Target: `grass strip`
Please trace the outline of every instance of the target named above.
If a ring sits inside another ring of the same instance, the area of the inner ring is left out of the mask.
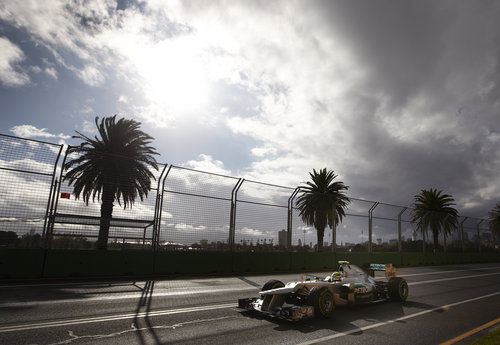
[[[500,328],[497,328],[497,329],[481,338],[477,340],[470,344],[468,345],[495,345],[500,344]]]

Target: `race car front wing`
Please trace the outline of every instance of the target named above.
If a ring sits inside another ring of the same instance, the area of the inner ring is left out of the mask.
[[[263,300],[260,298],[244,298],[238,300],[238,307],[242,309],[253,311],[257,311],[268,315],[285,319],[291,321],[298,321],[304,319],[313,317],[314,314],[314,310],[312,306],[305,306],[291,305],[273,308],[270,310],[262,310]]]

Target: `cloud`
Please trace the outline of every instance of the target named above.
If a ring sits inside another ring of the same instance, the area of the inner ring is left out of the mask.
[[[222,161],[214,159],[211,155],[203,154],[198,155],[198,160],[191,160],[185,163],[184,166],[194,169],[223,175],[231,175],[231,171],[224,168],[224,165]]]
[[[174,226],[176,230],[191,231],[197,232],[198,231],[205,230],[206,228],[206,227],[201,225],[197,226],[193,226],[192,224],[179,223]]]
[[[408,205],[421,188],[437,187],[455,195],[458,206],[465,211],[485,215],[485,202],[496,193],[496,176],[490,173],[500,168],[496,152],[490,149],[489,130],[498,130],[500,56],[498,43],[500,24],[495,18],[500,5],[491,3],[456,4],[423,2],[412,6],[406,3],[392,6],[376,1],[366,7],[357,1],[346,3],[322,3],[322,6],[305,8],[304,3],[278,4],[265,8],[255,5],[213,3],[209,5],[180,7],[171,12],[176,20],[189,23],[193,35],[203,37],[204,45],[217,46],[221,52],[216,59],[225,68],[217,71],[218,77],[231,83],[242,85],[255,94],[260,104],[258,113],[250,116],[231,113],[225,122],[234,133],[250,137],[282,153],[274,157],[263,156],[251,164],[248,174],[276,183],[307,178],[307,171],[325,166],[334,169],[351,188],[351,195]],[[482,210],[469,208],[468,198],[484,206]]]
[[[250,161],[237,169],[243,176],[278,184],[294,186],[305,180],[312,169],[326,167],[334,170],[351,188],[350,195],[408,205],[421,188],[436,187],[454,195],[460,209],[483,216],[498,193],[498,171],[500,167],[498,144],[500,97],[500,23],[497,19],[500,8],[499,3],[479,1],[463,3],[426,1],[397,3],[379,0],[367,2],[353,0],[348,2],[277,1],[272,3],[219,1],[203,3],[149,1],[137,6],[132,3],[119,9],[113,1],[89,1],[84,4],[52,1],[45,6],[29,3],[7,2],[0,7],[0,18],[32,35],[33,40],[49,49],[60,64],[77,74],[88,85],[100,87],[113,72],[129,85],[141,85],[140,89],[134,88],[134,96],[120,89],[118,101],[134,111],[139,118],[158,127],[172,127],[181,121],[211,124],[256,143],[249,148]],[[185,164],[194,168],[228,174],[222,163],[206,154]],[[67,53],[78,59],[75,63]]]
[[[104,83],[105,79],[102,73],[96,68],[92,66],[87,66],[83,69],[78,71],[78,75],[87,85],[92,86],[100,86]]]
[[[271,147],[256,147],[252,149],[251,150],[251,154],[254,156],[259,157],[263,157],[269,155],[274,155],[278,152],[277,151],[275,148]]]
[[[56,80],[58,79],[58,75],[56,69],[52,67],[46,67],[44,70],[45,73],[53,79]]]
[[[261,236],[264,234],[261,230],[257,229],[247,228],[249,227],[243,227],[243,228],[239,230],[240,234],[241,235],[254,236],[256,237]]]
[[[4,85],[14,87],[22,86],[30,83],[30,77],[19,67],[19,63],[25,59],[25,56],[22,50],[16,45],[4,37],[0,37],[0,80]]]
[[[32,125],[16,125],[9,130],[17,136],[25,138],[35,138],[39,137],[46,138],[51,138],[68,139],[72,137],[61,133],[57,134],[52,134],[47,132],[47,128],[42,128],[40,129]]]
[[[87,120],[84,120],[81,127],[84,134],[93,136],[97,134],[97,129],[95,123]]]

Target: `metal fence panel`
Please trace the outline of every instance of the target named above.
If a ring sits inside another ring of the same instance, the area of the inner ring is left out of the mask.
[[[0,195],[0,223],[2,228],[0,232],[0,246],[21,246],[25,247],[40,246],[46,218],[47,208],[51,193],[51,184],[55,171],[55,166],[63,146],[44,142],[25,139],[4,135],[0,135]]]
[[[109,248],[156,248],[162,250],[216,250],[269,251],[274,250],[313,251],[317,244],[317,229],[302,223],[296,202],[301,190],[180,167],[160,165],[159,170],[151,169],[154,175],[148,195],[142,200],[137,198],[132,207],[124,208],[115,202],[109,232]],[[63,146],[39,141],[0,135],[0,224],[0,246],[42,246],[41,239],[45,228],[50,236],[52,248],[94,248],[99,231],[101,214],[101,200],[90,200],[88,204],[74,196],[73,189],[65,178],[67,172],[56,167],[64,159],[60,156]],[[351,198],[345,217],[336,229],[336,250],[341,251],[413,251],[432,251],[434,243],[431,230],[427,230],[424,247],[422,231],[412,222],[412,208],[355,198]],[[458,217],[458,227],[446,236],[439,234],[439,250],[455,251],[497,251],[499,243],[489,230],[487,221],[471,217]],[[332,250],[333,233],[327,227],[324,238],[324,250]],[[372,236],[371,246],[369,242],[370,232]],[[72,155],[65,160],[77,157]]]
[[[229,227],[231,204],[231,193],[239,178],[231,177],[174,166],[173,165],[165,179],[164,188],[160,238],[160,248],[168,250],[192,249],[189,250],[229,250]]]
[[[74,184],[70,185],[69,181],[66,177],[67,171],[63,170],[59,177],[59,182],[54,210],[52,216],[51,241],[50,245],[54,248],[79,248],[83,249],[94,248],[100,230],[101,202],[98,197],[90,199],[86,204],[81,196],[77,199],[74,193]],[[150,182],[151,188],[142,201],[138,195],[135,202],[125,208],[123,204],[115,200],[113,208],[112,219],[110,224],[108,240],[108,249],[118,248],[137,249],[150,248],[152,244],[152,235],[157,193],[157,184],[164,165],[160,164],[158,169],[150,168],[153,177]],[[65,156],[65,162],[79,157],[75,153]],[[129,183],[121,181],[124,186]]]
[[[286,250],[288,235],[287,229],[288,209],[288,201],[294,191],[293,188],[285,187],[245,180],[237,192],[236,215],[235,240],[235,250],[242,250],[263,251],[282,250]]]
[[[306,225],[299,216],[299,212],[295,207],[293,211],[292,224],[292,250],[301,251],[312,251],[317,244],[317,233],[315,228],[311,226]]]

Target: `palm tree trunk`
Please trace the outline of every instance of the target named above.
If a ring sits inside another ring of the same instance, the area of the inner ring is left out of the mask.
[[[422,229],[422,249],[423,253],[426,253],[426,229]]]
[[[434,253],[436,253],[438,247],[438,243],[439,239],[438,240],[439,232],[437,230],[433,229],[432,230],[433,234],[434,248]]]
[[[446,241],[447,239],[446,232],[443,232],[443,245],[444,243],[443,249],[446,254],[447,251],[447,241]]]
[[[324,228],[320,229],[317,229],[317,251],[320,252],[323,250],[323,242],[324,232]]]
[[[113,187],[108,185],[103,187],[101,211],[100,227],[97,244],[97,249],[102,250],[106,250],[107,248],[109,232],[110,222],[112,215],[115,192]]]
[[[337,249],[336,242],[336,225],[335,222],[332,230],[332,252],[336,253]]]

